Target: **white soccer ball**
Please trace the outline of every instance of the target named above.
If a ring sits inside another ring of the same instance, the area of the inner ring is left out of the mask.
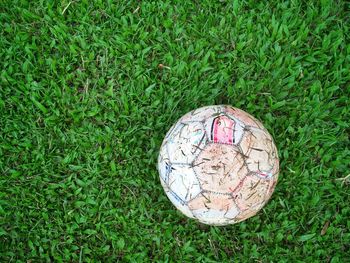
[[[199,108],[186,114],[173,125],[166,135],[161,147],[158,160],[158,167],[161,183],[169,199],[182,213],[203,223],[211,225],[225,225],[240,222],[256,214],[266,203],[270,199],[278,179],[279,165],[278,153],[272,137],[260,122],[247,113],[239,109],[224,105],[217,105]]]

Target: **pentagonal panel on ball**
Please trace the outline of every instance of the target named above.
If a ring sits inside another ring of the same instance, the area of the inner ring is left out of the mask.
[[[207,119],[204,124],[206,132],[210,141],[216,143],[231,144],[235,145],[239,143],[241,139],[244,132],[244,124],[237,120],[232,117],[225,114],[220,114]]]

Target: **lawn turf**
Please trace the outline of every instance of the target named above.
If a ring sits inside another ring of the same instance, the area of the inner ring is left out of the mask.
[[[98,261],[169,262],[350,262],[350,200],[349,165],[350,161],[349,138],[350,57],[349,4],[344,1],[268,1],[264,2],[246,1],[99,1],[0,1],[0,173],[0,262],[37,262],[41,261],[86,262]],[[171,205],[161,187],[156,168],[158,151],[165,133],[176,120],[191,109],[212,104],[228,104],[241,108],[261,120],[275,139],[281,160],[280,179],[270,202],[254,217],[242,223],[225,227],[209,227],[186,218]]]

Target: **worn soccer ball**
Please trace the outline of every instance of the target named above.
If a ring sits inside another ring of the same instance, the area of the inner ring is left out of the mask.
[[[192,111],[186,114],[173,125],[166,135],[161,147],[158,160],[158,167],[161,183],[169,199],[182,213],[203,223],[211,225],[224,225],[237,223],[255,215],[266,203],[270,199],[278,179],[279,165],[278,153],[272,137],[259,121],[244,111],[227,105],[216,105],[203,107]]]

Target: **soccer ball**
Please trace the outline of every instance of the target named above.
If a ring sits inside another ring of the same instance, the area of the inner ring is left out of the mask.
[[[192,111],[186,114],[173,125],[166,135],[161,147],[158,159],[158,168],[161,183],[169,199],[182,213],[203,223],[211,225],[224,225],[237,223],[255,215],[266,203],[270,199],[278,179],[279,165],[278,153],[272,137],[260,122],[244,111],[227,105],[216,105],[203,107]]]

